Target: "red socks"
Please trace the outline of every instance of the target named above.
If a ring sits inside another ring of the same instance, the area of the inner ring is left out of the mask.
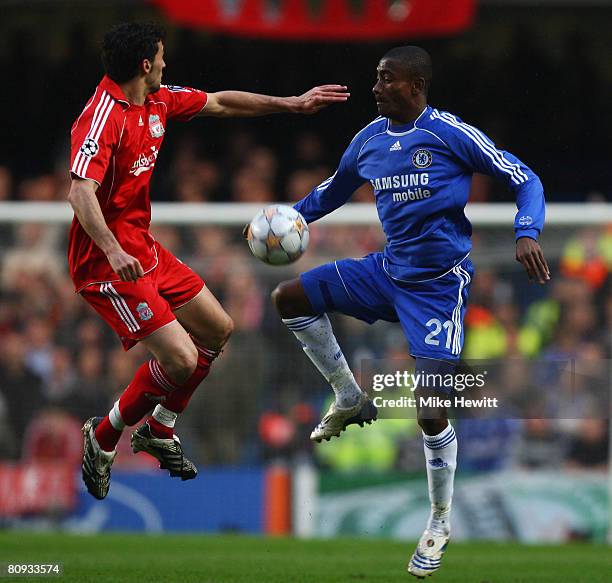
[[[178,414],[184,411],[196,389],[206,377],[210,371],[211,364],[218,353],[204,348],[195,343],[198,350],[198,359],[196,369],[192,375],[185,384],[177,388],[171,392],[160,406],[169,411]],[[157,415],[155,411],[147,420],[153,435],[162,438],[172,438],[173,432],[173,421],[171,426],[164,424],[165,415]]]
[[[136,424],[156,405],[160,405],[169,412],[176,414],[180,413],[185,409],[195,390],[209,373],[212,362],[219,353],[201,347],[196,343],[198,354],[197,366],[193,374],[183,385],[179,386],[172,382],[155,359],[141,365],[130,383],[111,412],[103,419],[96,429],[95,436],[101,448],[106,451],[114,450],[126,425],[131,426]],[[168,415],[157,415],[155,414],[147,419],[153,435],[160,438],[172,438],[174,421],[167,421]]]
[[[158,438],[165,439],[172,439],[174,434],[173,427],[167,426],[156,420],[153,416],[149,416],[146,422],[149,426],[152,434],[153,435]]]
[[[116,407],[103,420],[96,429],[95,436],[101,448],[106,451],[112,451],[118,443],[123,427],[135,425],[149,411],[157,404],[166,400],[170,392],[178,388],[167,376],[156,360],[151,360],[142,364],[137,371],[133,379],[121,396],[119,401],[118,412]]]
[[[114,428],[111,423],[108,414],[99,424],[95,431],[95,437],[102,450],[109,452],[114,450],[123,432]]]

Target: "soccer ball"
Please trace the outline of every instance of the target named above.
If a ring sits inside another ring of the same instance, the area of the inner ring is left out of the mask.
[[[306,250],[309,240],[309,230],[306,222],[300,213],[290,206],[284,205],[271,205],[261,210],[250,223],[247,240],[253,255],[262,261],[272,265],[285,265],[296,261]]]

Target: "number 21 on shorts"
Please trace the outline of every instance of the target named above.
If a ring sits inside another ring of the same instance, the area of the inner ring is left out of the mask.
[[[425,343],[429,345],[438,346],[440,345],[440,341],[437,337],[442,331],[443,328],[446,332],[446,337],[445,348],[450,350],[451,346],[452,338],[454,328],[454,324],[450,319],[442,323],[438,318],[432,318],[424,325],[431,330],[425,337]]]

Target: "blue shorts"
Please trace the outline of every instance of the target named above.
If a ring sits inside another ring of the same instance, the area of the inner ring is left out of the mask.
[[[320,266],[301,275],[301,281],[311,305],[316,313],[337,312],[351,316],[370,323],[380,320],[400,323],[409,345],[409,353],[415,357],[449,360],[457,360],[461,354],[464,338],[463,321],[473,270],[472,262],[467,258],[438,278],[416,283],[404,283],[391,279],[383,269],[383,254],[378,252],[359,259],[344,259]]]

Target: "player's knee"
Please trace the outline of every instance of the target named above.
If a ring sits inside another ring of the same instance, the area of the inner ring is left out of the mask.
[[[271,299],[277,311],[282,318],[287,318],[298,317],[305,314],[296,313],[296,304],[292,292],[292,282],[286,281],[281,283],[271,292]]]
[[[217,331],[217,340],[218,348],[220,349],[226,344],[234,330],[234,321],[228,314],[224,314],[224,317],[220,320]]]
[[[448,423],[447,419],[441,418],[435,419],[427,418],[421,418],[419,415],[418,421],[419,425],[425,434],[430,435],[437,435],[443,432],[446,427],[447,427]]]
[[[174,383],[181,385],[187,381],[192,375],[196,369],[198,358],[198,352],[194,344],[188,344],[175,351],[160,363],[167,374]]]

